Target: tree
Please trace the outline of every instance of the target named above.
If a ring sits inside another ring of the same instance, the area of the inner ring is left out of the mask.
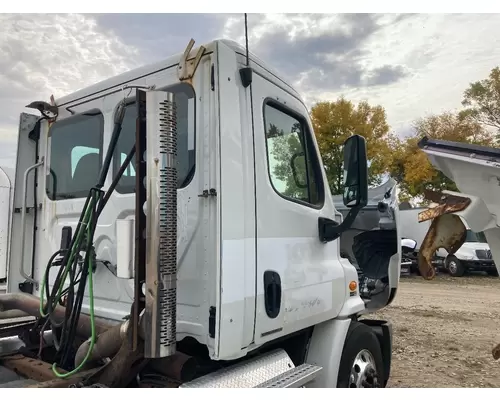
[[[393,137],[391,143],[392,155],[391,165],[388,172],[398,181],[400,189],[400,202],[423,194],[424,189],[457,191],[455,184],[442,173],[434,168],[423,151],[418,148],[417,142],[425,136],[430,138],[489,146],[493,145],[494,137],[472,116],[461,113],[447,112],[418,119],[413,123],[414,133],[409,137],[405,138]]]
[[[381,183],[383,173],[387,171],[391,161],[389,141],[391,137],[384,107],[378,106],[371,106],[364,100],[357,105],[343,98],[333,102],[323,101],[313,106],[311,110],[311,118],[314,130],[326,172],[332,194],[342,194],[343,171],[342,167],[343,161],[343,144],[346,139],[354,134],[360,134],[366,139],[369,164],[368,174],[369,178],[369,184],[373,185]]]
[[[497,140],[500,141],[500,68],[496,67],[491,70],[488,78],[471,83],[464,93],[462,105],[467,108],[460,113],[461,117],[469,117],[481,124],[496,129],[497,133]]]
[[[268,146],[270,146],[270,159],[273,182],[275,186],[281,183],[285,187],[276,187],[280,192],[287,196],[298,199],[307,199],[306,172],[305,159],[302,146],[299,137],[302,134],[300,124],[293,124],[291,131],[286,133],[275,125],[271,123],[267,135]],[[292,160],[294,160],[295,171],[292,170]]]

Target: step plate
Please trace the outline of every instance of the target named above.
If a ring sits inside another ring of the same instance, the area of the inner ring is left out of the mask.
[[[206,375],[192,381],[183,384],[179,388],[254,388],[290,370],[293,370],[295,366],[290,358],[285,351],[280,349],[235,365]]]
[[[303,364],[299,366],[288,371],[257,386],[257,388],[299,388],[311,381],[314,380],[319,373],[322,369],[322,367],[307,364]]]

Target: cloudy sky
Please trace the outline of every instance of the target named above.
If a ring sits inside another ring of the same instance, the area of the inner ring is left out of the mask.
[[[486,77],[491,69],[500,63],[500,14],[249,14],[250,48],[296,86],[310,107],[316,100],[335,100],[341,94],[354,101],[365,100],[385,106],[392,129],[402,135],[409,134],[412,120],[424,115],[460,107],[461,95],[469,82]],[[243,14],[84,14],[58,15],[0,14],[0,165],[14,165],[18,117],[24,106],[34,100],[48,100],[51,93],[58,97],[132,68],[162,59],[172,54],[182,52],[192,36],[199,45],[221,36],[243,43]]]

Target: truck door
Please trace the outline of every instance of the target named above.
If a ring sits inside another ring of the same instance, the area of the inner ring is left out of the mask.
[[[342,307],[346,292],[343,270],[339,259],[338,240],[327,243],[320,242],[318,235],[318,221],[320,217],[335,218],[335,211],[326,181],[306,107],[296,96],[279,87],[269,79],[254,72],[252,86],[254,124],[257,227],[256,321],[254,342],[259,344],[336,316]]]

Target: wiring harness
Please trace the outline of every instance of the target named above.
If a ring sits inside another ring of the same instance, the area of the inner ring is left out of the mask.
[[[107,192],[102,190],[120,134],[125,111],[125,99],[120,104],[115,115],[113,132],[107,152],[100,173],[98,182],[90,190],[75,231],[68,248],[59,250],[51,256],[45,271],[40,294],[40,314],[43,320],[44,328],[50,324],[56,349],[56,361],[51,368],[57,377],[66,378],[78,372],[85,364],[92,352],[96,339],[93,287],[93,276],[96,266],[96,255],[93,243],[98,218],[127,167],[135,154],[135,144],[132,148],[121,166]],[[90,345],[86,356],[78,366],[73,366],[75,337],[87,285],[88,281],[89,312],[91,321],[91,330]],[[59,263],[59,269],[51,291],[49,287],[49,273],[51,268]],[[65,305],[66,312],[63,321],[55,319],[54,310],[59,305]],[[63,374],[57,371],[58,364],[70,372]],[[62,258],[60,262],[55,260]]]

